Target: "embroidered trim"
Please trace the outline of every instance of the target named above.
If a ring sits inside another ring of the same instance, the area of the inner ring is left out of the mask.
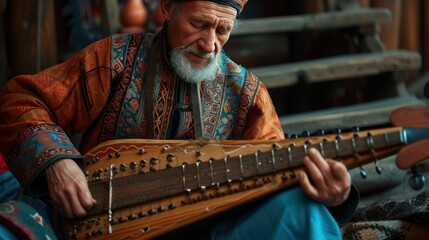
[[[224,98],[226,94],[226,78],[225,74],[219,74],[215,80],[211,82],[205,82],[204,85],[205,91],[202,97],[203,101],[203,110],[204,132],[204,136],[209,139],[219,139],[218,134],[223,129],[219,129],[221,124],[220,122],[223,111],[223,106],[225,103]]]
[[[205,136],[212,139],[240,139],[244,133],[245,124],[247,115],[253,105],[255,95],[258,84],[257,78],[253,75],[246,76],[247,70],[235,63],[225,55],[223,54],[220,62],[221,71],[216,80],[206,85],[206,96],[204,96],[204,108],[203,112],[205,129]]]
[[[231,135],[229,139],[241,139],[244,133],[246,125],[246,120],[249,112],[254,104],[254,100],[256,96],[256,92],[259,86],[260,82],[256,76],[252,72],[247,72],[246,80],[242,90],[241,96],[239,104],[239,109],[236,123]]]
[[[30,186],[32,181],[33,181],[43,168],[58,158],[58,155],[64,156],[70,158],[82,158],[81,154],[78,151],[62,129],[59,126],[51,124],[42,124],[24,130],[16,139],[16,146],[12,152],[6,158],[8,165],[17,178],[26,189]]]
[[[101,143],[114,138],[114,133],[118,123],[120,110],[132,75],[136,57],[141,42],[143,38],[143,34],[126,34],[124,35],[114,35],[112,41],[112,53],[113,57],[112,62],[112,67],[116,70],[115,64],[119,70],[121,65],[125,66],[122,72],[121,78],[118,87],[115,91],[112,100],[111,100],[105,113],[104,120],[102,125],[100,137],[98,143]]]
[[[156,89],[155,89],[158,94],[159,95],[155,98],[156,100],[154,111],[154,139],[165,139],[167,135],[167,131],[173,105],[175,84],[174,80],[176,77],[172,72],[168,70],[164,62],[160,60],[157,66],[155,76],[155,83]]]
[[[145,47],[143,44],[139,47],[139,51],[140,52],[136,53],[135,62],[132,72],[131,71],[130,81],[127,88],[122,105],[119,115],[116,130],[114,137],[117,138],[135,138],[142,137],[142,134],[146,131],[140,130],[142,124],[139,124],[140,119],[144,113],[144,94],[145,77],[142,77],[145,71],[144,60],[143,62],[144,55],[144,51]]]

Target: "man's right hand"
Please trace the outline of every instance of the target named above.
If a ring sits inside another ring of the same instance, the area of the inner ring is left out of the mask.
[[[91,209],[96,202],[90,193],[86,179],[81,169],[73,159],[63,159],[55,162],[46,169],[45,171],[50,197],[53,203],[63,215],[69,218],[84,217],[89,209]]]

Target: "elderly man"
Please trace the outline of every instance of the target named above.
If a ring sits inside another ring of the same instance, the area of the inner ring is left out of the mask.
[[[1,147],[10,168],[26,192],[35,198],[48,194],[52,203],[68,218],[81,217],[97,202],[93,199],[81,169],[82,155],[98,144],[108,140],[126,138],[161,139],[189,139],[201,137],[211,139],[280,139],[284,137],[276,112],[266,89],[256,76],[227,57],[222,48],[228,40],[236,18],[245,5],[246,0],[217,0],[197,1],[161,0],[162,12],[166,22],[162,30],[155,36],[149,34],[115,35],[88,46],[71,59],[31,76],[19,76],[10,81],[0,96],[0,121]],[[301,187],[284,191],[260,202],[238,216],[230,217],[213,222],[212,228],[206,229],[207,235],[214,239],[323,239],[341,239],[337,223],[327,208],[340,205],[348,198],[351,188],[350,177],[344,165],[332,160],[325,160],[317,150],[311,149],[303,160],[307,171],[299,176]],[[84,133],[79,151],[74,147],[67,135]]]

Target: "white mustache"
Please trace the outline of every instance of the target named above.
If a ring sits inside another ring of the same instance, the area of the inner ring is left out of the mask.
[[[174,52],[179,52],[192,53],[197,55],[202,58],[208,59],[212,60],[211,59],[215,58],[216,54],[214,52],[208,53],[203,53],[194,47],[193,46],[189,46],[185,47],[186,46],[181,46],[176,48],[175,48],[171,51]]]

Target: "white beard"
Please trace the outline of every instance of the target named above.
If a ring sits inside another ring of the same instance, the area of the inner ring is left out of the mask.
[[[211,81],[215,79],[217,74],[219,70],[218,59],[219,54],[211,53],[205,54],[201,54],[198,50],[191,46],[185,47],[177,47],[171,51],[171,64],[173,68],[180,78],[187,82],[192,83],[198,83],[204,81]],[[194,67],[191,63],[186,56],[189,52],[196,54],[204,58],[208,58],[209,60],[206,66],[200,67]]]

